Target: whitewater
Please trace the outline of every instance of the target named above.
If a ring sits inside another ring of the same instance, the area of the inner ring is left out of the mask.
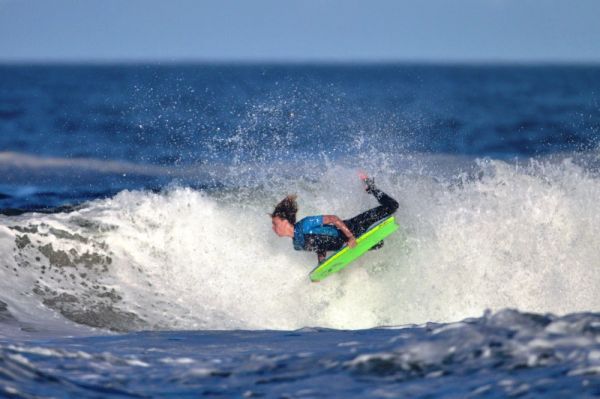
[[[315,264],[314,254],[294,251],[289,241],[272,234],[268,213],[281,197],[292,192],[299,196],[300,216],[327,213],[348,217],[374,206],[373,199],[363,192],[353,168],[335,164],[314,179],[283,180],[258,186],[213,190],[199,190],[175,185],[158,192],[127,190],[109,198],[86,202],[67,212],[1,217],[0,244],[5,272],[0,299],[12,309],[35,309],[42,314],[54,311],[78,324],[118,331],[146,329],[189,329],[193,330],[330,328],[347,329],[453,321],[480,315],[488,309],[514,308],[530,312],[562,314],[600,309],[597,247],[600,234],[600,179],[568,158],[558,161],[515,163],[487,160],[474,161],[470,172],[440,179],[406,170],[377,171],[377,183],[402,203],[397,215],[402,230],[388,239],[384,248],[357,261],[351,268],[319,284],[309,284],[307,274]],[[16,313],[12,315],[34,323],[37,316]]]

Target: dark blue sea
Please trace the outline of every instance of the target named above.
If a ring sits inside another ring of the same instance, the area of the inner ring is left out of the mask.
[[[194,65],[131,65],[0,65],[0,398],[199,398],[355,398],[600,397],[600,65]],[[396,217],[401,227],[380,250],[368,253],[345,270],[319,283],[311,283],[307,275],[316,264],[316,254],[293,250],[291,240],[274,235],[268,214],[286,194],[298,194],[299,217],[325,213],[347,218],[377,205],[356,176],[360,169],[372,175],[380,188],[400,201]]]

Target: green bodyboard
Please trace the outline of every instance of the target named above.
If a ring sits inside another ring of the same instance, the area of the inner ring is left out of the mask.
[[[380,241],[391,234],[399,228],[393,216],[392,216],[373,226],[363,234],[357,238],[357,244],[354,248],[344,247],[330,256],[322,263],[315,268],[310,274],[310,278],[312,282],[320,281],[329,276],[341,270],[353,261],[361,256]]]

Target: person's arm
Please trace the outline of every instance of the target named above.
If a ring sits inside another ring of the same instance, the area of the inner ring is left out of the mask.
[[[345,223],[338,217],[334,215],[323,215],[323,224],[328,224],[336,226],[348,239],[348,247],[352,248],[356,246],[356,239]]]

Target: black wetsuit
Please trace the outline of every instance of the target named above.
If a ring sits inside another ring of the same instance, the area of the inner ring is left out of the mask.
[[[327,251],[338,251],[348,240],[341,231],[334,226],[323,224],[323,215],[305,217],[294,225],[294,233],[293,242],[295,250],[303,250],[314,251],[322,255]],[[366,232],[368,228],[377,222],[390,216],[396,211],[399,205],[397,201],[378,189],[373,187],[368,190],[378,201],[380,205],[351,218],[343,221],[356,238]]]

